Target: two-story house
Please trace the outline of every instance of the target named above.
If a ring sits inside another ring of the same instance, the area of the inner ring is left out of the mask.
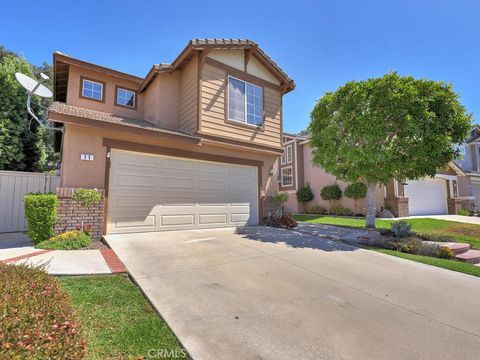
[[[468,196],[480,191],[480,181],[477,188],[475,180],[480,178],[480,173],[470,172],[464,174],[456,162],[452,162],[449,166],[439,169],[435,177],[418,180],[402,182],[392,179],[385,186],[381,185],[376,188],[376,205],[378,209],[384,208],[389,209],[396,217],[418,215],[456,214],[461,208],[470,209],[473,196]],[[328,202],[321,199],[320,193],[322,188],[333,183],[337,183],[343,192],[349,184],[337,179],[322,168],[312,165],[312,150],[309,144],[308,137],[289,134],[284,134],[284,154],[280,157],[279,166],[279,190],[289,193],[289,199],[284,207],[285,211],[294,212],[305,212],[304,205],[296,201],[296,190],[309,182],[315,196],[314,200],[306,206],[320,205],[328,208]],[[365,199],[356,201],[344,196],[337,203],[342,206],[350,209],[352,213],[362,213],[365,206]],[[480,137],[472,137],[468,146],[478,152]]]
[[[462,155],[461,158],[455,160],[453,165],[456,165],[458,172],[458,190],[460,197],[466,201],[472,201],[480,209],[480,126],[475,126],[471,131],[469,137],[466,142],[459,147]]]
[[[280,67],[251,40],[214,39],[199,39],[191,41],[172,63],[154,65],[144,79],[71,57],[58,52],[54,54],[54,102],[49,111],[49,120],[64,126],[63,136],[60,197],[68,197],[76,187],[104,189],[105,201],[98,214],[102,219],[102,233],[124,233],[259,224],[262,220],[263,198],[279,189],[275,171],[278,156],[282,154],[282,96],[295,88],[294,83]],[[64,218],[72,213],[68,208],[69,201],[64,201],[65,208],[60,213],[66,228],[72,226],[74,219]]]

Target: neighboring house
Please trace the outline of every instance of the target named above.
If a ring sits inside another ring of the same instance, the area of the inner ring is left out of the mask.
[[[49,120],[64,125],[60,197],[68,198],[74,188],[82,187],[103,189],[107,200],[96,212],[95,222],[104,234],[260,224],[263,217],[263,202],[267,195],[279,191],[275,172],[277,159],[282,153],[282,96],[295,88],[294,82],[252,41],[225,39],[191,40],[172,63],[154,65],[145,77],[141,78],[76,59],[58,52],[54,53],[54,103],[49,110]],[[73,226],[71,201],[65,200],[62,204],[59,229]]]
[[[454,161],[453,166],[457,167],[458,175],[458,190],[460,198],[461,198],[467,202],[472,201],[478,207],[480,207],[480,127],[477,125],[471,130],[469,138],[466,142],[459,147],[462,154],[461,158]]]
[[[469,198],[462,197],[459,189],[460,173],[457,166],[453,163],[444,169],[440,169],[434,178],[427,178],[416,181],[408,181],[404,183],[391,179],[386,186],[379,186],[376,191],[376,205],[379,209],[383,207],[392,211],[395,216],[447,214],[457,213],[460,208],[470,208]],[[320,205],[328,208],[328,202],[321,199],[320,192],[322,188],[336,182],[343,192],[348,184],[339,180],[334,176],[326,172],[320,167],[312,166],[312,155],[308,137],[284,134],[284,152],[279,163],[279,171],[280,175],[279,184],[280,190],[289,193],[289,199],[283,208],[288,212],[302,212],[308,210],[303,208],[301,203],[297,202],[295,193],[299,187],[309,183],[315,195],[314,200],[305,206]],[[355,201],[344,196],[336,203],[354,211]],[[356,213],[362,213],[365,206],[365,200],[358,200]]]

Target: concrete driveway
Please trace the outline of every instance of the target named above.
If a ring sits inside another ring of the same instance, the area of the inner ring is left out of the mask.
[[[170,326],[194,359],[414,359],[480,359],[480,278],[453,272],[357,248],[344,244],[286,230],[257,227],[243,229],[201,230],[107,236],[108,242],[124,262],[131,274]]]

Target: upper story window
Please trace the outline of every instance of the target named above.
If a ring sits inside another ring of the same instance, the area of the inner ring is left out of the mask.
[[[102,82],[94,81],[89,79],[83,78],[81,78],[82,87],[81,88],[81,97],[104,102],[104,92],[105,84]]]
[[[228,79],[228,119],[245,123],[247,124],[259,126],[263,124],[263,88],[255,85],[229,76]]]
[[[287,164],[292,162],[292,146],[291,144],[284,147],[284,151],[281,157],[281,164]]]
[[[116,105],[132,108],[136,108],[136,95],[135,91],[128,89],[120,87],[116,87]]]
[[[291,166],[289,167],[281,168],[281,186],[283,187],[292,186],[293,184],[293,175],[292,168]]]

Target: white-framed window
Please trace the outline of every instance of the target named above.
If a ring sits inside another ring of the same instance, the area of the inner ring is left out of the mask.
[[[452,180],[452,190],[453,196],[454,198],[458,198],[458,185],[456,180]]]
[[[95,100],[102,101],[104,100],[104,84],[100,82],[95,81],[83,78],[82,79],[82,97],[83,97]]]
[[[247,124],[259,126],[263,124],[263,88],[261,87],[230,76],[228,76],[228,119],[230,120],[242,122]]]
[[[136,95],[135,91],[119,87],[117,87],[116,90],[116,105],[132,108],[136,108]]]
[[[293,175],[292,168],[291,166],[289,167],[281,168],[281,186],[284,187],[290,186],[293,185]]]
[[[292,162],[292,146],[291,144],[284,147],[284,151],[281,157],[281,164],[287,164]]]

